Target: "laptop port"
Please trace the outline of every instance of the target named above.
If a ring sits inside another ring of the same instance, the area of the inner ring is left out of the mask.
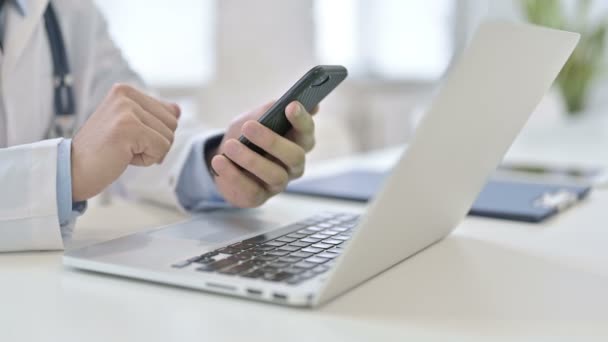
[[[274,299],[283,301],[287,300],[287,295],[280,293],[273,293],[273,297]]]
[[[248,288],[247,290],[246,290],[248,294],[256,296],[260,296],[262,295],[262,291],[261,290]]]

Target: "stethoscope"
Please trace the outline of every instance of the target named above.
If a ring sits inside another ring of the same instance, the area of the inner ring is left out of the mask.
[[[48,131],[48,138],[69,137],[73,137],[76,121],[76,112],[74,95],[73,90],[73,80],[69,67],[67,55],[61,30],[57,20],[56,12],[50,2],[44,14],[44,20],[52,57],[53,65],[53,78],[54,94],[53,98],[55,114]]]

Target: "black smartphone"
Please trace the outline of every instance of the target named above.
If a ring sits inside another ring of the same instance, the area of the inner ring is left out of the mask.
[[[309,71],[288,90],[258,121],[275,132],[281,135],[285,135],[292,127],[285,114],[286,107],[293,101],[299,101],[308,112],[312,111],[319,103],[323,99],[337,87],[347,76],[347,68],[337,65],[320,65],[313,68]],[[242,135],[238,140],[258,153],[263,154],[263,150],[251,142]]]

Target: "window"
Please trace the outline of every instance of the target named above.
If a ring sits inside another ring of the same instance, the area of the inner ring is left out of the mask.
[[[212,79],[214,71],[215,41],[215,2],[211,0],[175,0],[171,1],[161,0],[95,0],[98,6],[106,17],[111,35],[131,65],[150,85],[162,88],[183,87],[197,87]]]
[[[316,40],[318,57],[322,63],[333,63],[346,65],[355,77],[424,81],[432,81],[438,79],[448,66],[453,50],[453,22],[452,17],[456,0],[385,0],[381,1],[365,0],[335,0],[329,1],[315,0],[315,11]]]

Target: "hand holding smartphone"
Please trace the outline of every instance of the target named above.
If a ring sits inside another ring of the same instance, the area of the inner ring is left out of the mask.
[[[280,135],[285,135],[292,127],[285,115],[285,109],[291,102],[296,101],[300,102],[308,112],[310,112],[347,77],[347,69],[342,66],[319,65],[313,68],[309,71],[298,81],[258,120],[261,124],[269,128]],[[240,136],[239,141],[258,153],[262,154],[265,152],[244,137]]]

